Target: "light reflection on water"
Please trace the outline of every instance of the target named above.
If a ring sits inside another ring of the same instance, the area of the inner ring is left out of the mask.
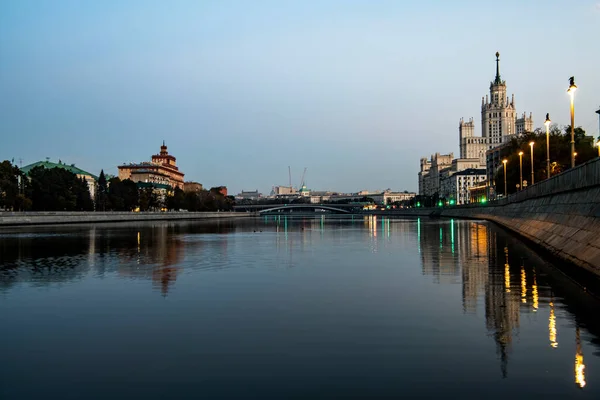
[[[278,398],[279,390],[292,390],[299,396],[342,396],[355,393],[368,397],[412,393],[432,397],[491,392],[499,397],[527,389],[528,398],[540,397],[549,390],[557,396],[599,396],[598,303],[515,238],[485,222],[420,218],[405,220],[363,215],[340,219],[324,217],[295,219],[285,216],[265,216],[255,220],[221,221],[217,223],[154,223],[2,230],[0,245],[0,309],[7,327],[0,332],[1,343],[16,343],[5,354],[16,363],[0,368],[6,380],[0,391],[7,399],[42,394],[26,383],[31,372],[62,359],[85,362],[98,379],[86,378],[91,385],[103,383],[101,390],[89,393],[89,385],[69,386],[75,393],[101,397],[112,389],[136,387],[147,398],[157,397],[175,382],[184,382],[212,397],[238,398],[250,384],[262,398]],[[108,380],[103,352],[116,347],[121,350],[111,355],[118,371],[140,370],[129,379]],[[74,329],[86,330],[89,324],[97,330],[87,332],[91,348],[70,345],[62,340]],[[82,382],[81,370],[64,361],[55,370]],[[143,342],[132,342],[130,336],[112,336],[134,323],[129,334],[144,335]],[[439,385],[410,386],[424,378]],[[171,394],[189,394],[183,386]],[[36,337],[22,333],[35,328]],[[80,352],[92,352],[81,360]],[[52,321],[70,321],[55,326]],[[149,361],[145,353],[157,356]],[[51,381],[59,390],[60,381]]]

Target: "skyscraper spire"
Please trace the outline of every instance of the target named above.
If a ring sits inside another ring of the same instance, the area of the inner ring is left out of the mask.
[[[499,71],[499,52],[496,52],[496,74],[494,84],[501,84],[501,79]]]

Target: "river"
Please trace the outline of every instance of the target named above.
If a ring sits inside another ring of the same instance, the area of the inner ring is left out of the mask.
[[[2,348],[0,399],[147,399],[200,398],[208,399],[425,398],[567,398],[600,399],[600,303],[517,238],[488,222],[421,218],[393,219],[369,216],[300,218],[269,216],[255,219],[191,222],[157,222],[37,227],[0,229],[0,341]]]

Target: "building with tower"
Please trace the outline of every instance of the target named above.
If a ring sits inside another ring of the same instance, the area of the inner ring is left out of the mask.
[[[431,196],[437,193],[443,196],[440,192],[440,181],[439,176],[450,176],[467,168],[481,169],[485,168],[487,172],[487,179],[490,183],[498,166],[488,163],[495,158],[489,156],[490,151],[509,142],[516,136],[533,130],[533,118],[531,113],[518,116],[516,106],[514,94],[508,97],[506,81],[502,80],[500,73],[500,54],[496,52],[496,74],[494,80],[490,82],[489,94],[481,99],[481,136],[475,136],[475,122],[473,118],[466,120],[462,117],[459,122],[459,145],[460,157],[457,163],[440,168],[433,168],[434,160],[429,161],[425,158],[420,159],[419,184],[419,194]],[[445,172],[443,168],[451,168]]]
[[[176,164],[176,158],[168,153],[164,140],[159,154],[152,155],[151,162],[130,163],[118,166],[118,175],[121,180],[129,179],[137,183],[146,183],[158,187],[184,188],[184,174],[179,169]]]
[[[475,136],[474,123],[473,118],[466,122],[461,118],[459,125],[460,158],[479,158],[482,165],[486,163],[486,151],[509,141],[516,135],[533,130],[533,118],[531,112],[528,117],[525,113],[519,118],[517,114],[514,94],[508,99],[506,81],[501,79],[499,66],[500,54],[496,52],[496,74],[494,80],[490,83],[489,94],[481,99],[481,129],[482,135],[479,137]]]

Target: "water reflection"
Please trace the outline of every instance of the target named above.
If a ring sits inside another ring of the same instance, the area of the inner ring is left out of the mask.
[[[419,241],[418,250],[421,256],[423,274],[434,277],[434,282],[440,284],[461,284],[463,309],[464,314],[478,314],[478,300],[483,296],[486,329],[495,342],[502,376],[507,378],[510,355],[514,338],[519,332],[522,316],[537,312],[540,308],[548,311],[548,339],[553,350],[558,347],[558,332],[555,301],[557,293],[566,311],[572,312],[576,317],[574,326],[563,326],[563,335],[572,334],[576,335],[575,364],[575,381],[582,389],[586,384],[580,330],[582,325],[597,336],[600,332],[598,321],[591,310],[596,309],[598,302],[586,295],[584,291],[528,249],[514,237],[499,230],[490,229],[488,223],[473,221],[435,221],[418,219],[415,224],[415,233]],[[538,270],[544,268],[543,281],[540,286]],[[453,236],[457,238],[458,245],[455,250],[452,241]],[[598,339],[591,339],[595,344]],[[460,280],[455,279],[460,275]]]
[[[185,256],[186,248],[193,247],[196,252],[205,244],[202,240],[191,243],[184,241],[184,234],[227,233],[238,229],[234,224],[221,223],[215,224],[190,224],[157,222],[133,225],[104,226],[42,227],[35,228],[34,232],[26,228],[0,232],[0,290],[7,290],[20,283],[42,286],[54,283],[76,281],[85,277],[89,274],[101,278],[108,274],[115,273],[122,278],[150,280],[163,296],[167,296],[170,289],[175,283],[181,271],[180,264]],[[219,242],[219,252],[224,258],[227,254],[227,240]]]
[[[597,303],[514,237],[483,221],[436,220],[421,218],[414,220],[396,220],[379,216],[356,216],[345,219],[332,219],[324,216],[295,219],[284,215],[263,217],[248,222],[190,223],[153,223],[113,226],[51,227],[0,232],[0,290],[7,293],[17,285],[39,286],[111,277],[145,283],[153,288],[152,297],[163,303],[161,297],[179,293],[183,281],[196,270],[211,271],[245,265],[285,269],[300,266],[332,278],[336,285],[327,286],[326,292],[336,292],[330,297],[300,280],[297,286],[303,289],[289,296],[275,284],[267,288],[274,293],[269,300],[269,306],[276,303],[288,312],[291,305],[315,302],[315,309],[334,307],[338,296],[348,302],[359,296],[357,323],[350,309],[332,308],[328,320],[347,313],[357,325],[365,318],[380,311],[381,305],[375,302],[379,293],[348,290],[335,279],[352,284],[361,289],[360,283],[344,280],[355,273],[361,283],[373,278],[372,274],[400,266],[393,263],[401,260],[407,276],[414,272],[415,286],[426,281],[428,288],[419,287],[419,296],[425,294],[411,309],[427,308],[427,300],[445,302],[452,298],[458,317],[475,322],[488,336],[482,338],[498,356],[492,368],[496,377],[509,378],[509,372],[518,367],[513,351],[521,345],[541,348],[557,357],[567,351],[568,358],[562,357],[569,383],[589,392],[596,383],[590,375],[595,360],[586,344],[590,342],[597,348],[600,329],[597,314]],[[283,312],[277,315],[281,324],[270,328],[281,332],[302,331],[312,340],[317,340],[304,324],[304,319],[319,313],[307,307],[300,312],[296,326],[286,320]],[[335,255],[329,263],[353,264],[354,257],[360,257],[363,264],[351,271],[327,269],[332,266],[309,256],[318,251],[319,255]],[[373,328],[373,335],[385,338],[398,311],[394,308],[374,323],[387,327],[380,330]],[[241,285],[221,299],[221,307],[241,292],[241,304],[253,293]],[[376,268],[361,268],[385,254],[392,254],[392,262]],[[282,283],[262,270],[252,278]],[[408,316],[400,315],[409,324],[420,317],[420,313]],[[448,288],[455,288],[456,296],[447,298]],[[535,337],[525,344],[522,332]],[[459,330],[460,321],[454,326],[448,326],[448,331]],[[310,301],[301,297],[302,290],[310,294]],[[462,333],[468,335],[481,335],[476,330]],[[291,270],[300,277],[302,270]],[[584,361],[584,349],[588,370]]]

